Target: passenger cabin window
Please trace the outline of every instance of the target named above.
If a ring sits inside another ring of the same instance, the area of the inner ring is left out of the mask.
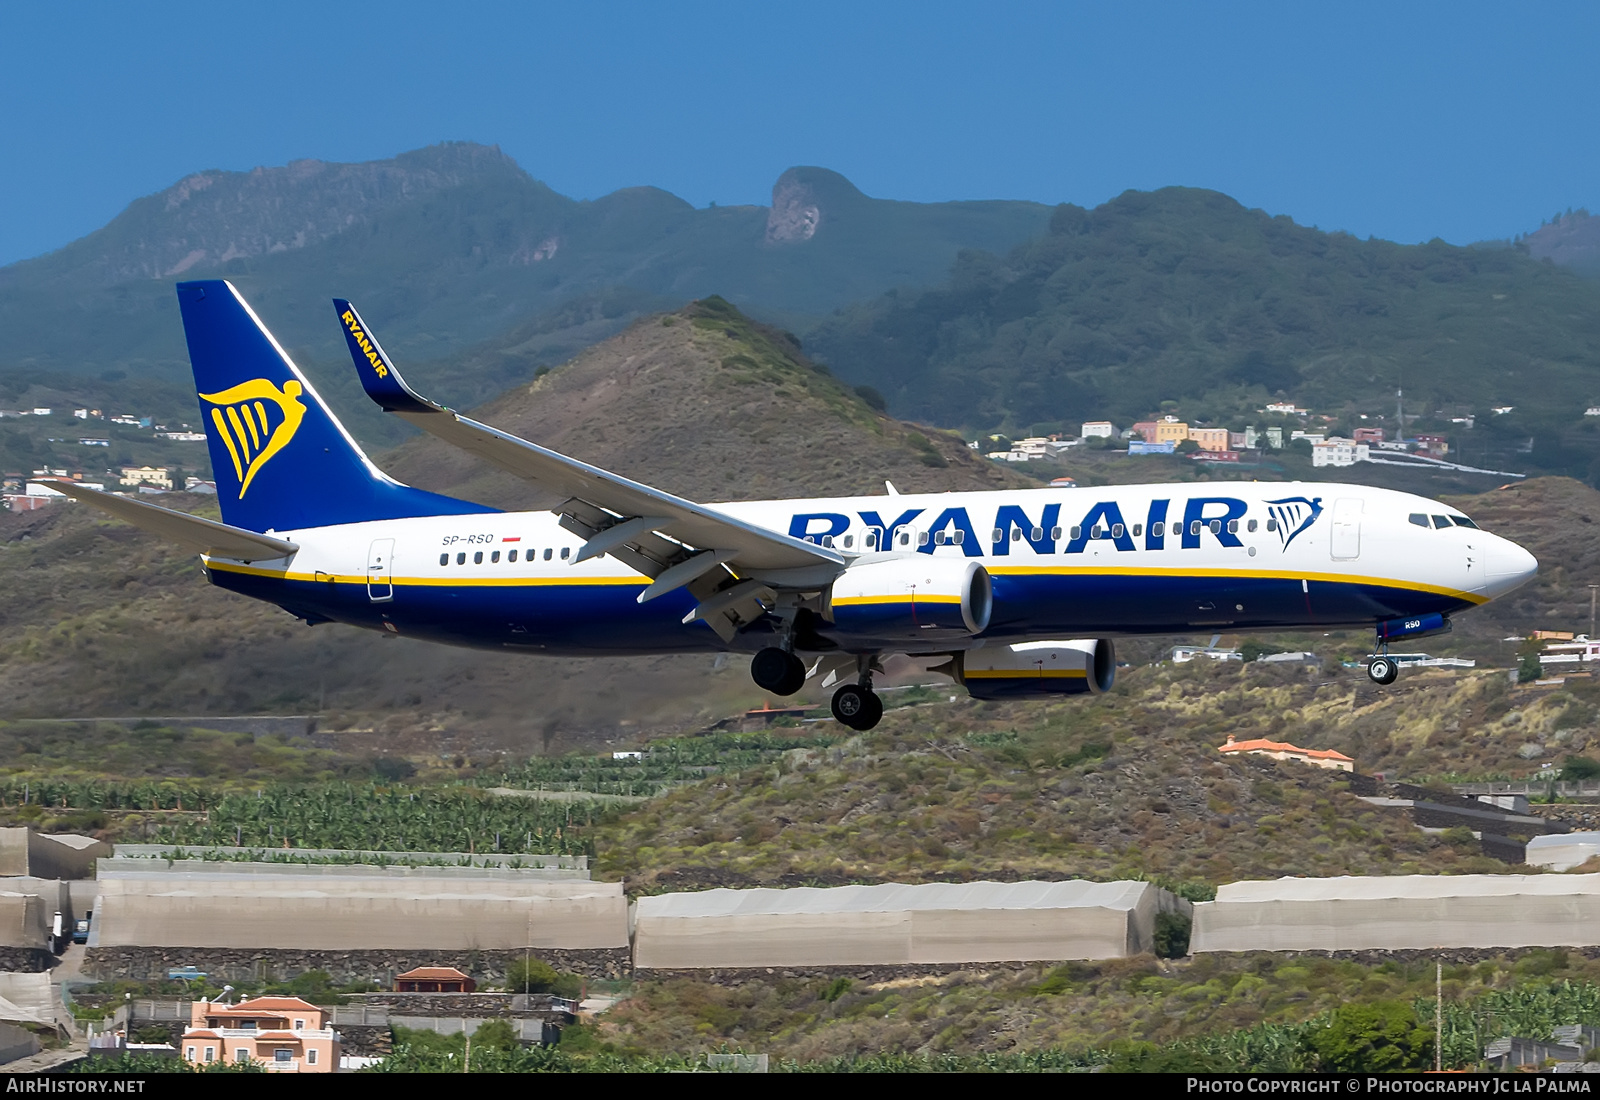
[[[1090,536],[1090,540],[1098,540],[1104,537],[1104,533],[1102,528],[1097,525],[1091,529]]]
[[[507,559],[509,563],[515,563],[518,559],[518,549],[513,549],[508,552]]]
[[[853,545],[853,535],[845,535],[843,539],[843,545],[845,549],[850,549]]]
[[[553,555],[553,550],[550,548],[545,548],[543,555],[544,560],[548,561],[552,559]]]
[[[929,540],[929,532],[923,531],[918,533],[918,545],[921,546],[927,545]]]
[[[833,539],[831,535],[826,535],[822,537],[822,545],[827,548],[833,548]]]
[[[899,539],[900,545],[905,546],[910,546],[910,533],[906,532],[901,532]]]
[[[1132,530],[1132,535],[1136,538],[1142,536],[1142,524],[1134,524]]]
[[[1059,525],[1051,528],[1051,540],[1059,540],[1062,535],[1062,529]]]
[[[1411,513],[1408,518],[1410,524],[1425,528],[1429,528],[1428,515],[1420,513]]]
[[[1112,526],[1111,533],[1112,538],[1119,539],[1124,535],[1124,525],[1119,523]]]
[[[1213,534],[1220,534],[1222,528],[1222,524],[1221,520],[1211,520],[1208,525],[1210,530]]]
[[[560,556],[562,560],[566,560],[570,558],[571,547],[562,547]]]
[[[1158,538],[1163,537],[1165,529],[1165,523],[1162,521],[1156,521],[1151,528],[1152,536]]]
[[[500,551],[496,550],[491,553],[491,563],[499,563],[501,555]]]
[[[1252,533],[1257,531],[1258,525],[1258,520],[1251,518],[1253,519],[1248,520],[1247,526],[1247,530]]]
[[[1230,533],[1237,534],[1239,527],[1238,519],[1227,521],[1227,529]]]
[[[875,548],[877,537],[877,531],[868,531],[864,537],[864,549],[870,549]]]
[[[1191,522],[1190,529],[1190,534],[1196,536],[1200,534],[1202,527],[1202,522],[1199,520],[1195,520]]]
[[[456,561],[459,566],[465,564],[466,558],[465,552],[461,552],[457,554]]]
[[[1278,528],[1277,522],[1274,518],[1269,518],[1266,525],[1267,532],[1276,532]]]
[[[943,545],[946,540],[946,535],[943,531],[934,533],[933,540],[936,545]]]
[[[482,564],[483,560],[483,551],[474,552],[473,558],[474,564]]]
[[[442,566],[447,566],[449,562],[449,557],[448,553],[441,553],[439,563]]]
[[[964,540],[964,531],[956,530],[951,535],[951,540],[957,545],[961,545]]]

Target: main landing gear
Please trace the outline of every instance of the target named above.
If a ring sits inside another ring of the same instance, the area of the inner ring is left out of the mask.
[[[751,677],[758,686],[779,696],[791,696],[800,690],[806,680],[806,670],[803,662],[794,654],[776,646],[769,646],[758,651],[751,661]]]
[[[867,656],[857,657],[858,677],[857,682],[844,684],[834,694],[831,704],[832,714],[840,723],[854,730],[865,731],[874,728],[882,718],[884,709],[883,704],[872,688],[872,672],[875,658]]]
[[[857,731],[870,730],[878,724],[883,714],[883,703],[872,688],[871,658],[859,658],[857,682],[844,684],[834,693],[831,704],[832,715],[842,724]],[[778,696],[790,696],[798,692],[805,682],[807,673],[804,663],[790,651],[770,645],[758,651],[751,660],[751,677],[758,686]]]
[[[870,684],[845,684],[836,691],[831,702],[831,709],[834,716],[840,723],[854,730],[865,731],[874,728],[882,718],[884,708],[881,700],[872,689]]]

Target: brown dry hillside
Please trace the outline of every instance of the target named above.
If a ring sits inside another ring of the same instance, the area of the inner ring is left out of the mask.
[[[809,361],[791,335],[748,320],[720,299],[707,299],[672,314],[645,319],[526,386],[513,389],[471,414],[493,426],[674,493],[705,501],[880,493],[887,478],[903,491],[997,489],[1037,484],[978,456],[956,437],[901,422],[873,410],[861,397]],[[405,445],[384,459],[385,468],[405,482],[506,507],[519,507],[528,499],[524,484],[443,443],[425,438]],[[516,357],[516,348],[479,351],[478,356]]]
[[[1570,478],[1538,478],[1474,496],[1449,498],[1484,528],[1522,544],[1540,560],[1539,576],[1518,591],[1462,618],[1461,627],[1477,633],[1490,633],[1497,637],[1538,628],[1588,631],[1591,584],[1600,584],[1600,492]]]
[[[308,628],[274,608],[208,586],[195,559],[76,505],[23,514],[0,513],[0,718],[325,712],[334,726],[373,731],[344,739],[382,751],[456,753],[465,742],[525,753],[684,730],[760,701],[740,661],[715,670],[712,656],[572,661],[457,650],[334,626]],[[520,388],[478,413],[484,419],[640,479],[701,498],[881,490],[885,476],[907,490],[1013,485],[1017,476],[973,455],[958,441],[875,414],[856,394],[810,366],[786,338],[714,303],[638,324],[528,388]],[[384,464],[421,484],[512,506],[522,486],[442,444],[419,440]],[[216,516],[214,502],[173,496],[173,504]]]

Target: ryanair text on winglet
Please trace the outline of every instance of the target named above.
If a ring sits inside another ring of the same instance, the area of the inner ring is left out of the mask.
[[[341,316],[349,331],[352,338],[362,350],[380,378],[387,377],[389,371],[380,354],[367,336],[361,329],[353,311],[345,310]]]

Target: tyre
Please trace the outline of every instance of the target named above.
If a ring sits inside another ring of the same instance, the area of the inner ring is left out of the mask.
[[[834,693],[831,705],[833,716],[842,724],[852,729],[865,731],[876,725],[882,714],[882,703],[872,691],[857,684],[845,684]]]
[[[798,657],[777,647],[766,647],[757,652],[751,663],[751,675],[754,682],[760,687],[777,695],[788,696],[795,694],[803,686],[806,676],[805,666]]]
[[[1398,666],[1391,658],[1380,656],[1372,659],[1367,668],[1369,677],[1375,684],[1386,685],[1393,683],[1398,675]]]
[[[859,728],[863,730],[869,730],[873,728],[880,722],[884,712],[884,706],[881,698],[874,692],[868,692],[869,705],[864,722]]]

